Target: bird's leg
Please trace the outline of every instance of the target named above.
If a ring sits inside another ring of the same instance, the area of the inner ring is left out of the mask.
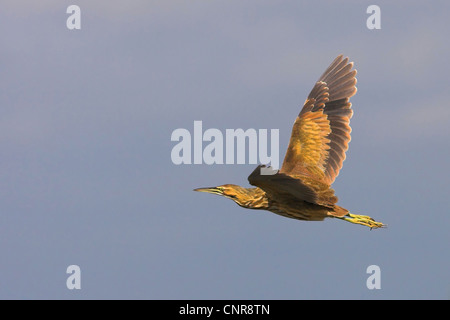
[[[351,214],[352,213],[348,213],[347,215],[341,218],[339,218],[352,223],[353,223],[367,226],[371,228],[378,228],[387,227],[383,223],[375,221],[374,219],[368,216]]]

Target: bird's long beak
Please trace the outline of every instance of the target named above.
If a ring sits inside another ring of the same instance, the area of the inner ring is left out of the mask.
[[[216,187],[210,187],[208,188],[198,188],[193,190],[193,191],[202,192],[210,193],[214,194],[223,195],[223,191]]]

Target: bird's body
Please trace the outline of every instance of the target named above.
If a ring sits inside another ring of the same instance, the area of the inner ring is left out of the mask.
[[[228,184],[216,187],[194,189],[197,191],[218,194],[231,199],[242,207],[250,209],[268,210],[277,214],[294,219],[310,221],[320,221],[327,217],[339,218],[354,223],[365,225],[371,228],[377,228],[385,226],[367,216],[351,214],[348,210],[337,205],[338,199],[335,195],[331,185],[338,175],[343,163],[350,138],[351,129],[349,123],[353,113],[349,100],[356,92],[356,70],[352,70],[353,64],[349,62],[340,55],[332,63],[315,84],[294,124],[289,144],[283,164],[280,170],[271,174],[263,170],[264,166],[258,166],[247,179],[255,188],[245,188],[240,186]]]
[[[348,210],[336,205],[329,207],[323,206],[309,202],[287,194],[282,197],[272,197],[259,187],[251,188],[245,188],[235,185],[228,184],[226,185],[220,186],[224,191],[220,191],[220,187],[216,192],[212,192],[213,188],[196,189],[196,191],[200,191],[220,194],[235,201],[240,206],[248,209],[267,210],[285,217],[299,220],[312,221],[321,221],[325,218],[330,216],[341,217],[348,214]],[[233,190],[234,195],[232,195],[230,190]]]

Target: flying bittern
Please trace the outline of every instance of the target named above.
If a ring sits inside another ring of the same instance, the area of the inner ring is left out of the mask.
[[[267,210],[283,216],[295,219],[311,221],[320,221],[328,217],[337,218],[350,222],[367,226],[371,228],[377,228],[385,226],[368,216],[351,214],[348,210],[337,205],[338,199],[335,195],[331,185],[338,175],[343,163],[350,139],[351,128],[349,124],[353,113],[349,100],[356,92],[356,70],[352,70],[354,64],[340,54],[331,64],[315,84],[294,124],[290,140],[283,164],[280,170],[274,174],[262,174],[261,169],[265,166],[258,166],[248,178],[249,183],[256,188],[245,188],[237,185],[227,184],[216,187],[195,189],[195,191],[206,192],[221,195],[233,200],[240,206],[246,208]]]

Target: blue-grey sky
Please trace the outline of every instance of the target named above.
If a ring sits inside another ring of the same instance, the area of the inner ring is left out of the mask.
[[[449,259],[450,190],[449,181],[450,136],[448,15],[450,7],[448,1],[280,1],[142,0],[116,1],[58,0],[25,1],[1,0],[0,11],[0,298],[7,299],[358,299],[450,299]],[[243,210],[230,200],[191,191],[195,188],[230,183],[248,186],[247,177],[256,165],[173,165],[170,156],[173,145],[170,133],[177,128],[193,129],[193,120],[202,120],[204,128],[280,129],[280,158],[283,158],[294,120],[312,86],[331,61],[340,53],[350,57],[358,71],[358,93],[353,97],[352,140],[341,174],[333,185],[342,205],[355,213],[369,215],[389,225],[387,229],[375,230],[333,219],[322,222],[295,221],[264,211]],[[66,29],[66,8],[73,3],[81,7],[81,30]],[[66,267],[75,264],[81,267],[81,290],[66,289]],[[366,8],[373,3],[381,7],[381,30],[368,30]],[[366,267],[377,264],[381,270],[381,290],[368,290]]]

